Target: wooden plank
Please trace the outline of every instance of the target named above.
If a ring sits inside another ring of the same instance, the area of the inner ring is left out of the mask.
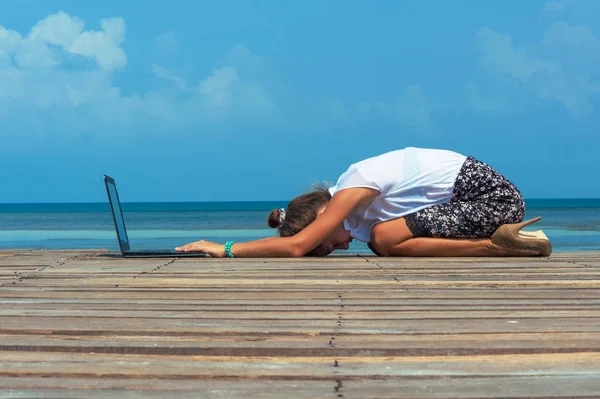
[[[94,298],[60,299],[18,298],[0,298],[0,305],[5,309],[21,309],[100,310],[140,310],[207,311],[234,311],[238,310],[249,311],[310,311],[317,312],[331,310],[331,306],[340,306],[339,301],[333,298],[329,299],[308,300],[296,299],[279,299],[274,304],[272,298],[264,299],[221,299],[217,301],[208,299],[190,300],[161,300],[155,299],[137,300],[129,298],[116,299],[112,298],[98,299]],[[356,300],[344,298],[343,302],[346,311],[365,312],[396,311],[400,312],[415,311],[423,312],[432,311],[448,311],[462,310],[483,311],[487,310],[498,311],[512,311],[537,310],[544,311],[600,309],[600,299],[583,301],[579,300],[468,300],[464,299],[452,300],[434,300],[424,299],[390,300],[368,299]]]
[[[47,378],[0,378],[0,397],[21,398],[47,398],[51,399],[74,398],[143,398],[238,399],[254,398],[277,399],[285,398],[316,399],[348,398],[355,399],[382,398],[390,399],[405,398],[423,399],[492,398],[522,399],[527,398],[580,399],[598,398],[598,380],[593,376],[572,375],[562,376],[504,376],[459,378],[443,377],[410,379],[396,378],[371,380],[345,379],[338,375],[327,381],[314,381],[302,379],[279,381],[191,380],[170,380],[110,379],[70,378],[53,379]]]
[[[44,309],[0,309],[0,321],[4,317],[19,317],[74,318],[113,318],[117,319],[128,318],[155,319],[236,320],[327,320],[336,318],[341,309],[337,305],[333,305],[323,311],[306,310],[302,311],[292,307],[274,310],[260,309],[255,310],[241,309],[226,311],[222,309],[202,310],[185,309],[181,310],[118,310]],[[557,319],[561,320],[578,319],[594,319],[600,321],[600,309],[596,308],[589,310],[509,310],[458,310],[450,311],[446,309],[439,311],[430,310],[410,311],[391,311],[379,310],[355,311],[344,307],[343,314],[346,321],[372,320],[383,321],[431,320],[460,319],[464,320],[473,319],[489,319],[511,320],[534,319]]]
[[[400,398],[423,399],[494,398],[519,399],[527,398],[568,399],[589,399],[598,398],[600,391],[600,382],[596,375],[505,375],[503,376],[485,377],[475,376],[464,378],[454,378],[449,376],[428,378],[378,380],[375,385],[372,381],[356,380],[343,380],[343,388],[339,390],[345,399],[377,398],[382,399],[395,399]]]
[[[74,317],[42,317],[38,316],[24,317],[7,316],[0,318],[0,334],[18,333],[34,331],[46,331],[56,334],[109,332],[114,333],[130,331],[140,335],[147,331],[151,331],[156,334],[185,334],[189,335],[235,333],[248,331],[283,332],[328,333],[341,330],[347,332],[369,334],[416,334],[479,333],[492,332],[496,333],[527,332],[551,333],[556,332],[600,332],[600,318],[525,318],[521,319],[509,318],[497,319],[491,318],[449,319],[425,319],[417,321],[410,319],[380,320],[376,318],[359,320],[347,319],[343,317],[332,316],[328,319],[238,319],[228,322],[218,319],[170,318],[148,318]]]
[[[581,267],[581,269],[569,268],[547,268],[535,270],[516,270],[494,269],[490,271],[483,269],[470,269],[462,270],[458,269],[446,270],[441,269],[429,270],[402,270],[400,274],[396,270],[374,269],[354,269],[352,273],[353,277],[363,280],[378,279],[391,279],[398,277],[417,279],[431,279],[435,278],[446,280],[485,278],[495,278],[503,280],[518,278],[529,278],[542,277],[546,279],[562,279],[577,278],[600,279],[600,268]],[[94,271],[94,275],[102,279],[111,278],[146,277],[155,279],[208,277],[212,279],[225,278],[242,278],[250,275],[255,279],[270,279],[274,277],[272,271],[261,270],[257,271],[226,271],[214,269],[210,270],[204,269],[198,272],[190,271],[176,271],[168,268],[152,271],[127,270],[127,268],[118,268],[111,269],[100,267]],[[306,278],[331,279],[348,278],[348,269],[328,270],[323,269],[310,271],[278,270],[277,274],[278,278]],[[90,269],[76,269],[54,268],[43,274],[35,274],[34,278],[39,280],[78,279],[89,276]],[[18,270],[12,269],[3,273],[10,273]]]
[[[338,394],[334,388],[337,384],[335,380],[313,381],[300,378],[287,380],[262,381],[209,380],[204,380],[126,379],[66,378],[55,379],[49,378],[0,378],[0,397],[15,398],[80,399],[80,398],[107,399],[138,398],[156,399],[173,398],[206,399],[246,399],[253,398],[276,399],[288,398],[309,399],[338,399]]]
[[[506,354],[580,353],[591,352],[600,353],[600,333],[554,333],[552,340],[540,339],[540,334],[532,333],[476,334],[440,334],[434,337],[430,335],[355,334],[338,331],[329,336],[324,334],[270,334],[250,333],[188,336],[166,335],[121,335],[117,334],[95,335],[52,335],[37,333],[26,335],[1,335],[0,351],[33,352],[64,352],[118,354],[140,354],[238,356],[263,356],[275,353],[281,356],[351,356],[370,354],[376,356],[451,356]]]
[[[547,259],[408,258],[402,259],[351,256],[320,259],[128,259],[100,256],[104,251],[23,251],[0,258],[0,277],[11,282],[0,287],[0,397],[252,397],[329,398],[408,397],[423,398],[446,397],[563,397],[588,398],[600,395],[600,253],[557,255]]]
[[[382,357],[376,356],[329,357],[279,356],[164,356],[160,363],[151,355],[84,353],[10,352],[0,352],[4,363],[0,376],[24,376],[54,378],[61,377],[78,378],[127,378],[131,376],[136,378],[181,379],[201,378],[220,379],[286,379],[301,375],[306,379],[330,379],[333,371],[337,371],[346,378],[365,378],[384,374],[390,377],[454,377],[512,375],[544,376],[553,375],[600,375],[600,353],[569,353],[502,355]]]
[[[496,279],[472,280],[453,278],[434,280],[428,279],[418,280],[400,279],[396,281],[386,278],[379,280],[374,278],[357,280],[350,277],[343,279],[310,279],[298,278],[282,279],[275,276],[269,279],[253,278],[226,278],[222,277],[210,278],[204,276],[196,278],[160,278],[142,277],[134,278],[129,276],[121,278],[102,278],[94,276],[87,279],[83,278],[61,279],[49,279],[23,278],[20,286],[24,287],[31,286],[46,286],[71,288],[80,287],[84,284],[93,287],[117,287],[134,289],[158,286],[167,288],[172,287],[194,288],[209,287],[215,288],[226,287],[244,287],[277,286],[281,289],[288,286],[304,287],[327,286],[343,287],[372,286],[382,289],[403,288],[439,287],[450,288],[488,288],[492,287],[515,288],[546,288],[559,286],[563,288],[594,288],[600,286],[600,279],[583,278],[579,279],[542,279],[506,280]]]
[[[325,299],[337,300],[337,293],[343,294],[344,300],[362,301],[377,300],[394,300],[398,301],[409,300],[488,300],[492,301],[549,300],[564,300],[587,301],[600,299],[600,287],[569,289],[555,287],[545,288],[525,288],[463,289],[452,289],[441,287],[404,289],[395,287],[391,289],[366,289],[362,287],[344,287],[301,289],[297,288],[271,289],[267,286],[259,288],[237,288],[233,289],[205,287],[195,288],[174,288],[158,287],[127,289],[112,287],[91,287],[87,286],[60,288],[32,286],[27,287],[13,286],[0,289],[0,298],[34,298],[65,299],[72,298],[145,300],[150,298],[163,301],[184,300],[226,301],[231,300],[321,300]]]

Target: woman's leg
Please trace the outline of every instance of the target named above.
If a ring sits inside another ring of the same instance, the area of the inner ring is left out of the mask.
[[[480,257],[503,256],[513,256],[517,255],[524,256],[527,254],[503,253],[500,248],[493,246],[490,239],[454,239],[440,238],[421,237],[414,238],[392,247],[389,256],[399,256],[432,257],[436,256],[447,257]]]
[[[465,162],[457,178],[451,202],[426,208],[401,218],[380,223],[372,228],[370,248],[378,255],[389,256],[527,256],[549,255],[549,242],[541,243],[526,242],[514,237],[513,230],[523,227],[514,224],[522,221],[525,213],[525,205],[521,194],[513,184],[486,164],[469,157]]]
[[[432,257],[436,256],[449,257],[480,257],[503,256],[537,256],[536,250],[509,248],[503,248],[492,243],[490,238],[479,238],[473,239],[461,238],[414,237],[407,225],[404,217],[375,225],[372,231],[372,241],[369,245],[375,253],[381,256],[399,256]]]

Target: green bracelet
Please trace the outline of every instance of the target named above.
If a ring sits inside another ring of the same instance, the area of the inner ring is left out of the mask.
[[[233,258],[235,257],[231,252],[231,247],[234,243],[234,241],[228,241],[225,245],[225,256],[229,258]]]

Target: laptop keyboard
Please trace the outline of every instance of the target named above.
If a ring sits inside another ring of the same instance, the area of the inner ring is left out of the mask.
[[[183,255],[188,254],[195,254],[204,253],[200,251],[194,252],[178,252],[174,250],[156,249],[148,249],[146,250],[141,250],[129,251],[129,253],[134,254],[179,254]]]

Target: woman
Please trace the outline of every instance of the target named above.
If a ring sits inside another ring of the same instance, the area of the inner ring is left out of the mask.
[[[542,232],[519,232],[524,227],[541,219],[537,218],[524,222],[525,205],[521,194],[513,184],[486,164],[452,151],[409,147],[380,155],[351,165],[333,187],[302,195],[289,202],[287,210],[273,210],[268,218],[269,226],[277,228],[280,236],[242,243],[228,242],[224,245],[203,241],[194,242],[175,249],[182,252],[203,251],[215,257],[274,257],[325,256],[337,249],[347,249],[353,238],[366,242],[374,253],[383,256],[549,256],[552,250],[550,242]]]

